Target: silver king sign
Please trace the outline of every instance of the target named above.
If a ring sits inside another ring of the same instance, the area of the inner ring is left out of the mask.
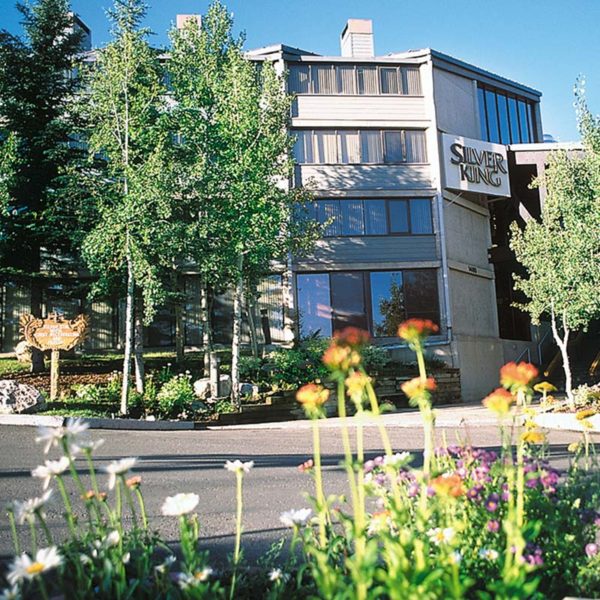
[[[446,188],[488,194],[488,195],[510,197],[510,190],[506,146],[463,137],[442,134],[443,157]]]

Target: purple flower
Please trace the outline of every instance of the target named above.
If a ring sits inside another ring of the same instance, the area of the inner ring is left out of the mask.
[[[588,557],[588,558],[592,558],[594,556],[598,553],[599,549],[598,545],[595,543],[588,543],[585,547],[585,552]]]
[[[365,462],[364,467],[364,472],[367,473],[371,472],[375,467],[375,463],[373,460],[369,460]]]
[[[407,495],[411,498],[416,497],[419,493],[419,485],[416,483],[412,483],[409,487],[407,491]]]
[[[524,555],[523,558],[524,562],[532,566],[542,566],[544,563],[542,553],[542,549],[539,547],[527,544],[527,549],[529,549],[529,553]]]
[[[502,491],[501,498],[504,502],[508,501],[510,497],[510,493],[508,488],[508,484],[504,483],[502,487]]]
[[[531,489],[535,489],[537,486],[539,481],[538,479],[534,477],[534,478],[527,479],[525,483],[526,486]]]
[[[500,527],[500,523],[496,520],[489,520],[487,524],[487,528],[489,532],[493,533],[497,533],[498,532]]]
[[[488,512],[495,512],[498,508],[499,503],[500,499],[499,495],[495,493],[491,493],[488,497],[485,502],[485,507]]]
[[[466,494],[467,498],[474,501],[479,500],[479,495],[481,490],[481,486],[475,486],[467,490]]]

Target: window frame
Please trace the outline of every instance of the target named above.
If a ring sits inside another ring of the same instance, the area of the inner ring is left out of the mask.
[[[295,95],[336,96],[392,97],[403,96],[417,98],[424,97],[422,84],[420,64],[381,64],[331,63],[289,62],[288,67],[288,72],[295,67],[306,67],[308,71],[308,91],[298,92],[290,88],[290,78],[288,75],[287,84],[288,93]],[[333,79],[336,91],[329,93],[323,93],[315,91],[315,80],[313,74],[313,67],[329,67],[333,72]],[[377,81],[377,93],[360,93],[358,69],[366,67],[375,69]],[[339,82],[338,67],[352,68],[354,93],[344,93],[339,91]],[[382,93],[382,69],[395,69],[397,93]],[[419,92],[415,94],[408,93],[408,77],[406,73],[408,69],[417,71],[419,84],[418,83]]]
[[[427,143],[426,129],[410,128],[401,129],[393,128],[380,129],[374,128],[334,128],[321,127],[317,128],[297,128],[291,130],[291,134],[297,137],[296,144],[301,133],[303,136],[308,135],[312,145],[311,151],[313,162],[299,162],[296,156],[294,157],[298,166],[307,165],[333,166],[346,165],[358,166],[365,165],[391,166],[396,165],[430,165]],[[334,132],[336,139],[336,146],[337,162],[314,162],[319,154],[315,145],[315,132]],[[340,133],[357,132],[359,141],[360,162],[340,162],[342,152],[341,149],[341,138]],[[421,133],[424,139],[426,159],[428,159],[424,162],[414,162],[408,161],[408,156],[406,138],[406,131],[412,131]],[[379,142],[379,150],[382,160],[381,162],[366,162],[363,155],[362,142],[361,136],[362,132],[374,132],[378,134]],[[402,153],[402,161],[385,161],[385,133],[400,133]],[[304,148],[302,153],[306,155]]]
[[[416,237],[435,236],[433,208],[433,201],[431,197],[425,196],[416,196],[414,197],[401,197],[383,198],[377,197],[319,198],[311,202],[313,208],[307,210],[315,215],[318,222],[322,224],[319,218],[319,203],[333,202],[337,202],[339,207],[338,212],[341,218],[343,214],[342,207],[343,203],[348,201],[361,202],[363,219],[362,228],[365,233],[361,234],[346,234],[342,233],[333,235],[323,234],[322,239],[341,238],[351,238],[355,237],[366,238],[399,237]],[[372,200],[382,200],[384,204],[386,223],[386,232],[380,234],[366,233],[367,229],[367,218],[366,220],[367,209],[365,203]],[[412,200],[427,200],[429,204],[429,222],[431,231],[423,233],[413,233],[412,213],[411,204]],[[405,202],[408,227],[408,231],[404,232],[391,232],[390,202]],[[343,231],[343,220],[339,225],[340,231]]]
[[[325,270],[294,272],[294,278],[295,288],[294,292],[296,307],[300,307],[298,293],[299,288],[298,281],[298,277],[309,275],[327,275],[328,281],[330,318],[330,326],[332,335],[335,335],[334,325],[336,309],[333,305],[333,300],[331,278],[331,273],[342,273],[347,274],[356,273],[362,275],[363,287],[363,297],[366,314],[366,321],[369,332],[374,339],[394,339],[398,336],[379,336],[375,335],[374,327],[372,295],[371,276],[372,273],[379,273],[400,272],[402,275],[403,296],[406,297],[404,290],[406,275],[408,273],[418,271],[424,271],[433,272],[436,290],[435,303],[437,309],[438,325],[441,326],[442,316],[440,298],[440,290],[438,278],[439,268],[434,267],[428,268],[411,268],[409,267],[392,269],[388,268],[363,270],[359,269],[350,269],[330,271],[323,271]],[[295,326],[299,329],[300,323],[297,321]],[[309,332],[304,332],[304,334],[309,334]]]

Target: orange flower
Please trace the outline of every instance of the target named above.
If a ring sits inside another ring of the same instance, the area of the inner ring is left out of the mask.
[[[103,492],[98,492],[98,494],[97,494],[92,490],[88,490],[85,494],[81,495],[81,499],[87,501],[91,501],[89,500],[95,499],[99,501],[103,501],[107,499],[107,494]]]
[[[514,398],[512,394],[503,388],[497,388],[482,401],[483,405],[490,410],[496,413],[500,416],[504,416],[508,414],[511,405],[514,401]]]
[[[521,435],[521,439],[524,443],[533,444],[540,444],[544,442],[545,438],[544,434],[538,431],[530,430]]]
[[[398,336],[412,344],[417,343],[431,335],[439,331],[439,327],[432,321],[428,319],[424,319],[412,318],[402,323],[399,327],[398,332]]]
[[[333,339],[338,346],[348,346],[354,349],[357,349],[368,343],[370,339],[370,335],[367,331],[354,327],[348,327],[343,330],[334,334]]]
[[[538,370],[533,364],[524,362],[517,363],[513,362],[509,362],[500,369],[500,383],[506,388],[515,391],[528,387],[533,380],[538,376]]]
[[[350,376],[346,378],[345,382],[347,389],[349,397],[356,397],[354,396],[362,397],[362,394],[367,385],[371,380],[368,376],[359,371],[354,371]]]
[[[327,400],[330,392],[319,385],[311,383],[303,386],[298,391],[296,395],[297,401],[304,407],[307,412],[321,407]]]
[[[334,339],[328,348],[324,352],[322,360],[325,365],[332,370],[337,370],[346,371],[350,368],[360,365],[360,355],[349,346],[338,346]]]
[[[411,399],[423,396],[426,391],[431,392],[435,390],[437,386],[434,378],[430,377],[423,381],[419,376],[403,383],[401,387],[402,391]]]
[[[314,467],[314,463],[313,459],[308,459],[308,460],[298,466],[298,470],[301,472],[305,472],[309,471]]]
[[[126,485],[131,489],[136,489],[140,487],[142,479],[141,476],[137,475],[129,478],[125,481]]]
[[[457,498],[465,494],[465,491],[461,477],[455,473],[453,474],[443,474],[431,480],[430,484],[438,495]]]

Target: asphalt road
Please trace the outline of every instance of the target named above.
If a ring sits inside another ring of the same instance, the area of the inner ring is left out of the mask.
[[[272,543],[286,534],[279,521],[279,515],[286,510],[307,506],[303,493],[312,486],[310,478],[296,467],[311,456],[311,435],[307,423],[296,422],[265,427],[250,426],[198,431],[136,431],[94,430],[89,433],[94,438],[104,438],[106,442],[97,453],[97,464],[101,466],[112,460],[127,456],[140,458],[134,472],[142,476],[150,523],[168,540],[177,540],[177,520],[160,516],[160,508],[165,497],[180,492],[194,492],[200,495],[199,512],[203,545],[221,559],[231,552],[233,544],[235,498],[235,476],[224,469],[225,460],[255,461],[255,467],[244,479],[244,543],[247,558],[254,559]],[[32,427],[0,426],[0,508],[13,499],[24,499],[41,494],[40,480],[31,478],[30,471],[42,462],[42,448],[34,442],[37,430]],[[476,446],[498,448],[499,435],[493,421],[480,410],[465,408],[440,410],[438,437],[453,443],[459,438]],[[334,419],[322,432],[326,494],[345,492],[346,478],[339,465],[342,454],[340,432]],[[420,452],[422,445],[422,434],[416,414],[386,415],[390,437],[395,450]],[[577,433],[551,432],[549,441],[554,464],[565,467],[567,460],[566,445],[580,437]],[[5,558],[13,551],[7,521],[3,511],[0,517],[0,558]],[[364,437],[368,458],[380,454],[382,447],[377,429],[369,426]],[[48,511],[51,528],[59,535],[63,530],[58,503]],[[87,471],[85,462],[77,460],[77,467],[85,478]],[[101,474],[100,485],[106,485],[106,475]]]

